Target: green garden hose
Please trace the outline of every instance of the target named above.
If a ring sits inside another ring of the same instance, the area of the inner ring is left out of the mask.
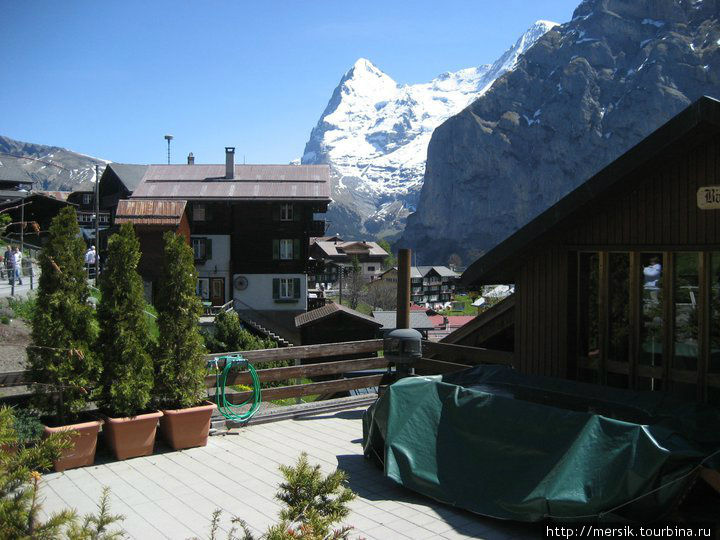
[[[216,400],[219,411],[226,419],[237,422],[245,422],[249,421],[259,408],[261,401],[261,392],[260,381],[254,366],[241,356],[223,356],[212,360],[209,365],[214,365],[217,371],[216,382]],[[236,367],[243,367],[246,367],[252,379],[252,386],[253,392],[252,396],[240,404],[233,404],[228,401],[226,395],[226,383],[229,373]],[[221,372],[218,366],[220,360],[225,360],[225,364]],[[241,413],[241,409],[249,403],[252,403],[249,409]]]

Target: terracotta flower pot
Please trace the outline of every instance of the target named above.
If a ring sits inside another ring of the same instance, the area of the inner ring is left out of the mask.
[[[113,418],[103,415],[105,422],[103,430],[107,444],[109,445],[117,459],[121,460],[129,458],[149,455],[153,453],[157,424],[162,412],[159,411],[130,417]]]
[[[54,462],[54,469],[59,472],[74,468],[93,465],[96,451],[99,428],[103,424],[103,420],[92,420],[92,421],[55,427],[44,426],[44,432],[45,436],[60,432],[69,431],[73,431],[73,438],[74,446],[64,451],[59,459]]]
[[[211,417],[216,404],[207,401],[198,406],[182,409],[163,410],[163,415],[160,421],[160,427],[164,440],[175,450],[207,445]]]

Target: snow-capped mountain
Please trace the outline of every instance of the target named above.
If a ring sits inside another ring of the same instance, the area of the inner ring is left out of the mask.
[[[11,156],[30,175],[34,182],[34,189],[41,190],[66,190],[89,189],[96,179],[95,172],[95,165],[101,175],[109,161],[82,154],[63,148],[15,140],[8,137],[0,136],[0,156]]]
[[[539,20],[519,38],[515,44],[493,63],[442,74],[428,83],[400,85],[365,58],[359,59],[340,81],[307,144],[302,159],[303,164],[329,163],[333,172],[333,202],[328,214],[332,232],[351,235],[393,236],[402,231],[408,213],[414,210],[423,181],[427,149],[433,130],[445,120],[463,109],[488,90],[497,78],[514,67],[519,57],[556,23]]]

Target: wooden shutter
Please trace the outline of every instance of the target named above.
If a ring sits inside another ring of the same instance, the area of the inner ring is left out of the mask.
[[[293,221],[297,222],[300,221],[300,213],[301,209],[298,205],[294,204],[292,206],[293,217]]]
[[[293,249],[292,258],[296,260],[300,258],[300,239],[293,239]]]
[[[295,299],[299,299],[301,290],[300,289],[300,278],[293,278],[293,282],[294,296]]]
[[[272,209],[272,220],[275,221],[280,221],[280,211],[281,205],[275,204],[273,204]]]
[[[280,279],[278,278],[273,278],[272,283],[272,291],[273,299],[279,299],[280,293]]]
[[[205,244],[205,258],[208,259],[212,259],[212,239],[208,238],[204,238]]]
[[[280,256],[279,251],[280,247],[279,246],[280,242],[279,239],[275,239],[271,242],[273,242],[272,251],[273,249],[273,259],[275,260],[279,260]]]

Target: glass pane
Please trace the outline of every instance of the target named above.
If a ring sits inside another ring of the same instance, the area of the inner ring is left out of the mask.
[[[720,252],[713,252],[711,255],[710,296],[710,315],[711,319],[710,330],[710,351],[709,372],[714,373],[720,373]],[[720,395],[720,389],[717,394]]]
[[[698,253],[675,253],[674,290],[675,325],[674,334],[674,349],[673,368],[696,371],[698,366],[698,317],[697,304],[699,296]]]
[[[578,350],[580,361],[588,360],[597,362],[599,358],[599,331],[598,327],[599,315],[598,297],[599,275],[599,258],[597,253],[579,253],[578,258]],[[580,368],[578,374],[579,379],[586,382],[598,382],[598,369],[589,370]]]
[[[662,331],[663,327],[662,310],[662,255],[658,253],[647,253],[641,255],[641,264],[643,273],[642,286],[642,307],[640,335],[640,352],[639,363],[642,365],[661,366],[663,358],[662,347]],[[654,390],[657,386],[651,381],[650,386]]]
[[[629,330],[630,326],[629,315],[629,253],[609,253],[609,275],[610,331],[610,347],[608,359],[615,361],[627,362],[629,358]]]

